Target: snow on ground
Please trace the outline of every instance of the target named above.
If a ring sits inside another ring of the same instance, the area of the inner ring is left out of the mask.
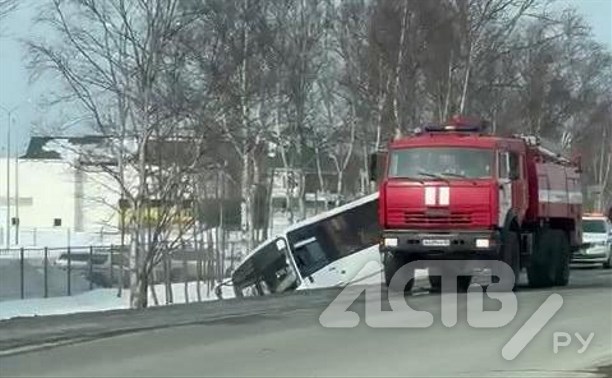
[[[129,289],[123,290],[122,296],[118,297],[116,288],[110,289],[98,289],[71,296],[44,298],[37,298],[18,300],[0,301],[0,320],[18,317],[24,317],[67,314],[71,313],[105,311],[129,308]],[[173,304],[186,303],[185,283],[172,283]],[[200,285],[201,301],[219,300],[214,292],[214,288],[208,289],[205,283]],[[154,286],[160,306],[166,304],[166,292],[164,284],[158,284]],[[195,282],[189,282],[187,289],[189,302],[197,302],[197,286]],[[359,280],[360,285],[381,284],[381,275],[376,274],[370,276],[363,280]],[[222,285],[222,299],[234,298],[233,288],[227,285]],[[427,270],[417,269],[415,273],[415,278],[423,278],[427,276]],[[150,288],[149,295],[149,306],[154,306],[153,296]]]
[[[71,313],[103,311],[129,308],[129,289],[123,291],[122,297],[117,297],[117,288],[113,289],[97,289],[80,294],[71,296],[4,301],[0,301],[0,320],[16,317],[23,317],[67,314]],[[184,283],[173,283],[172,287],[174,303],[185,303]],[[202,301],[218,300],[213,290],[208,291],[206,284],[201,284],[200,291]],[[197,302],[197,287],[195,282],[189,282],[188,287],[188,294],[190,302]],[[162,283],[155,287],[160,306],[165,304],[165,287]],[[154,304],[151,292],[149,292],[149,303],[152,307]],[[226,299],[232,294],[225,289],[223,294]]]

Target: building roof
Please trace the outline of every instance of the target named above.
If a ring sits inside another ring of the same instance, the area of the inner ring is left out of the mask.
[[[45,147],[48,142],[54,139],[53,137],[31,137],[25,154],[20,157],[22,159],[59,159],[61,158],[60,154],[56,151],[46,149]]]
[[[51,141],[62,140],[66,141],[70,144],[75,145],[86,145],[99,144],[106,138],[99,136],[66,137],[40,136],[31,137],[25,154],[20,157],[22,159],[61,159],[62,157],[60,151],[55,150],[49,145]]]

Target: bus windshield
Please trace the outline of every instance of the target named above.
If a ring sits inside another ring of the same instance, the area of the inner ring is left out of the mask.
[[[459,178],[475,179],[492,177],[492,169],[494,161],[494,154],[492,150],[487,149],[455,147],[430,147],[426,148],[412,148],[398,149],[391,152],[388,178],[435,178],[440,176],[446,179]]]
[[[239,267],[233,274],[233,283],[237,295],[244,296],[262,295],[274,293],[280,293],[289,290],[294,290],[299,284],[299,279],[290,261],[285,240],[282,237],[268,242],[260,248],[242,264]]]

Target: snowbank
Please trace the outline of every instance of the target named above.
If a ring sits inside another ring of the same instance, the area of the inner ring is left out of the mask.
[[[71,313],[105,311],[129,308],[129,289],[124,290],[122,297],[117,297],[117,288],[111,289],[97,289],[80,294],[68,297],[39,298],[5,301],[0,301],[0,320],[18,317],[24,317],[67,314]],[[186,303],[184,283],[173,283],[172,286],[173,304]],[[218,300],[212,287],[208,292],[206,284],[202,283],[200,289],[202,301]],[[162,283],[154,286],[160,306],[166,304],[165,287]],[[190,302],[197,302],[197,284],[191,281],[188,285],[188,297]],[[381,284],[380,275],[373,275],[358,283],[362,285]],[[231,286],[222,286],[222,299],[234,298],[234,293]],[[414,274],[416,278],[427,278],[427,270],[417,269]],[[155,306],[150,288],[149,297],[149,306]]]
[[[55,315],[84,312],[104,311],[129,308],[129,290],[124,290],[122,297],[117,297],[117,289],[97,289],[69,297],[40,298],[5,301],[0,302],[0,319],[9,319],[15,317],[21,317]],[[185,303],[185,296],[184,283],[174,283],[172,287],[174,303]],[[200,291],[202,301],[218,300],[213,290],[207,291],[206,284],[201,284]],[[189,282],[188,287],[189,302],[197,302],[197,287],[195,282]],[[156,292],[160,305],[164,305],[166,297],[164,284],[155,285]],[[153,298],[150,291],[149,296],[149,305],[154,306]],[[224,293],[224,299],[229,296]]]

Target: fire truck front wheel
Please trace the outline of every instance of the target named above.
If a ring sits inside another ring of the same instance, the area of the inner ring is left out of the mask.
[[[400,269],[407,263],[412,260],[400,254],[390,252],[386,252],[384,255],[383,260],[385,283],[388,288],[392,290],[401,289],[392,287],[391,284],[392,279]],[[407,293],[411,291],[414,284],[414,275],[413,278],[409,279],[407,283],[403,289],[403,291]]]
[[[502,248],[502,261],[506,263],[512,270],[514,274],[514,282],[513,289],[516,289],[519,281],[520,275],[520,256],[521,252],[520,247],[520,238],[518,232],[508,230],[504,236],[504,240]]]
[[[532,287],[550,287],[554,285],[566,285],[569,277],[569,247],[567,244],[567,239],[564,230],[546,229],[539,232],[536,236],[534,249],[531,258],[530,265],[527,270],[529,285]]]

